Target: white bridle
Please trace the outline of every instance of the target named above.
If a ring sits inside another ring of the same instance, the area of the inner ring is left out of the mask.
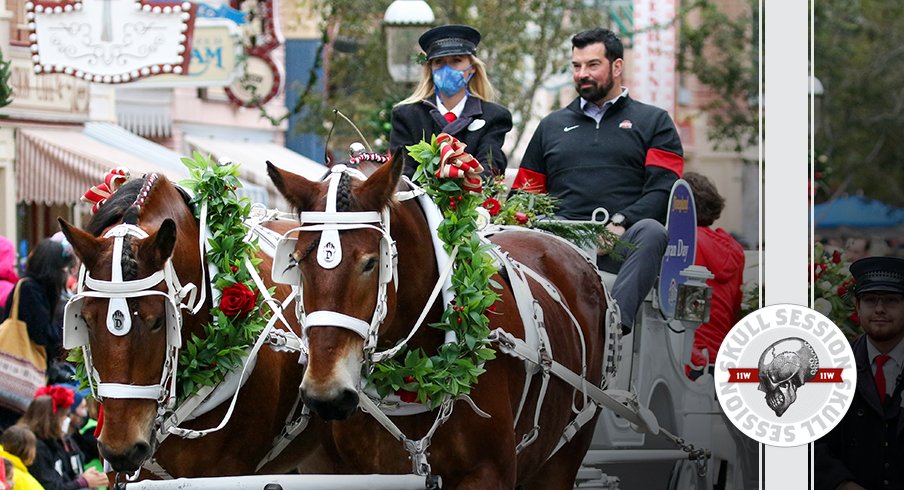
[[[336,211],[336,203],[339,183],[343,173],[360,180],[367,179],[360,171],[336,164],[325,178],[329,184],[325,212],[304,211],[300,213],[301,226],[288,230],[278,242],[273,268],[273,282],[298,285],[297,314],[306,337],[310,328],[327,326],[344,328],[353,331],[365,340],[365,352],[372,352],[376,347],[378,330],[387,313],[387,285],[392,281],[398,289],[397,254],[396,245],[390,234],[390,214],[388,206],[380,212],[374,211],[360,212]],[[297,267],[295,255],[297,239],[290,236],[297,232],[320,232],[320,240],[317,253],[317,262],[324,269],[333,269],[342,261],[342,251],[340,231],[369,228],[381,234],[378,287],[375,308],[369,322],[340,312],[323,310],[306,313],[301,299],[303,293],[300,271]]]
[[[79,271],[78,293],[71,298],[65,308],[63,335],[63,346],[67,349],[82,348],[89,384],[95,397],[102,402],[103,398],[126,399],[155,399],[160,407],[164,402],[172,406],[176,399],[176,371],[179,351],[182,341],[181,329],[182,321],[181,309],[186,309],[195,315],[204,304],[207,295],[203,286],[204,266],[202,262],[202,286],[198,296],[198,288],[192,283],[182,285],[170,259],[166,260],[162,269],[142,279],[125,281],[122,276],[122,259],[125,236],[147,239],[148,234],[138,226],[127,224],[119,224],[108,231],[103,237],[115,239],[111,263],[112,277],[109,281],[92,278],[83,265]],[[167,351],[160,383],[152,385],[141,385],[103,382],[93,365],[89,342],[88,327],[81,313],[86,298],[102,298],[110,300],[105,323],[108,331],[117,336],[127,335],[131,330],[133,312],[129,308],[127,299],[146,296],[163,296],[165,301]],[[206,204],[202,209],[201,255],[203,263],[205,256],[203,243],[205,239],[203,222],[206,215]],[[166,293],[153,288],[162,282],[166,285]]]

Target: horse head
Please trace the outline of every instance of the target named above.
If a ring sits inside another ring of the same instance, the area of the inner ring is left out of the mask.
[[[268,172],[276,187],[299,212],[301,224],[292,259],[300,273],[301,303],[306,314],[303,323],[309,347],[308,364],[301,386],[305,403],[322,417],[329,420],[346,418],[356,409],[365,349],[373,346],[384,317],[388,323],[394,313],[387,305],[394,301],[398,282],[393,280],[394,243],[389,236],[389,210],[395,206],[395,191],[401,175],[403,160],[400,155],[375,170],[365,181],[363,174],[346,170],[344,165],[333,167],[333,172],[322,182],[313,182],[268,164]]]
[[[61,228],[83,264],[78,293],[67,306],[63,340],[66,348],[83,348],[86,366],[95,395],[104,406],[104,422],[98,439],[100,452],[116,471],[130,472],[136,470],[153,455],[156,443],[155,430],[164,408],[174,397],[176,359],[182,336],[182,297],[188,289],[181,284],[193,284],[203,289],[198,243],[199,230],[185,195],[164,177],[153,175],[126,183],[98,210],[84,231],[60,219]],[[207,308],[202,315],[186,315],[186,322],[195,326],[203,323]]]

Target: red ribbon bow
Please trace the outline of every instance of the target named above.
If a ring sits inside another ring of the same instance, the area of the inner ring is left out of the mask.
[[[130,173],[128,168],[124,167],[118,167],[108,172],[104,179],[104,183],[92,187],[81,197],[81,201],[87,203],[94,203],[92,207],[92,213],[96,213],[100,206],[104,204],[109,197],[124,183],[130,178]]]
[[[442,133],[436,137],[440,148],[440,166],[435,175],[439,178],[458,178],[463,179],[463,186],[465,190],[480,194],[482,187],[482,181],[480,175],[485,168],[471,155],[463,150],[468,146],[447,133]]]

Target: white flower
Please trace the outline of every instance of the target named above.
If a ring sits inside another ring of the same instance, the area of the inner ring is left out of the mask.
[[[823,291],[830,291],[832,288],[832,284],[828,280],[824,280],[818,283],[818,287]]]
[[[814,302],[814,309],[825,316],[829,316],[832,311],[832,306],[830,302],[826,299],[822,298],[817,298]]]

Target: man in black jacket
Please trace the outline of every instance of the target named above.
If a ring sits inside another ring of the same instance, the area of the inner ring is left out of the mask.
[[[888,257],[867,257],[854,262],[850,268],[855,281],[855,305],[864,334],[852,344],[857,370],[857,387],[851,407],[838,425],[828,434],[816,443],[816,489],[824,490],[904,489],[904,418],[902,414],[902,370],[904,363],[904,259]]]
[[[655,282],[668,234],[663,226],[671,187],[683,171],[683,150],[675,127],[666,111],[635,101],[628,96],[628,89],[622,86],[623,47],[619,39],[608,29],[596,28],[576,34],[572,39],[572,57],[573,77],[579,97],[566,107],[549,115],[541,121],[528,146],[513,186],[527,191],[546,192],[559,199],[559,215],[565,219],[589,220],[594,209],[604,207],[611,215],[609,230],[631,245],[613,254],[624,258],[623,263],[606,255],[598,257],[598,266],[603,270],[619,273],[611,293],[621,307],[623,332],[633,328],[636,313]]]

